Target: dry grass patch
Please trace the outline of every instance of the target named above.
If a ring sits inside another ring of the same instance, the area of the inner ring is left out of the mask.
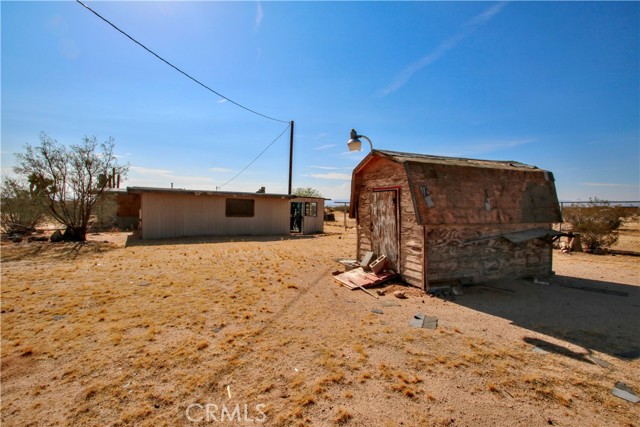
[[[340,407],[336,412],[336,414],[334,420],[333,420],[335,424],[339,425],[343,425],[350,421],[353,417],[353,416],[346,408],[342,407]]]
[[[555,354],[540,356],[521,343],[523,333],[519,327],[449,302],[413,296],[378,316],[368,311],[379,304],[362,292],[345,290],[333,282],[329,273],[337,268],[333,258],[353,255],[356,234],[285,240],[173,243],[124,248],[84,245],[71,254],[64,246],[40,248],[41,256],[19,245],[2,249],[2,424],[29,425],[34,408],[45,409],[52,425],[189,425],[184,414],[189,403],[221,403],[229,401],[266,405],[267,426],[377,425],[386,420],[389,425],[475,425],[482,416],[497,425],[516,421],[528,411],[526,422],[545,423],[535,416],[548,412],[565,425],[576,422],[626,424],[632,420],[624,404],[610,394],[611,385],[622,377],[638,388],[631,374],[637,362],[615,361],[610,370]],[[408,328],[407,321],[417,311],[433,313],[449,325],[439,331]]]

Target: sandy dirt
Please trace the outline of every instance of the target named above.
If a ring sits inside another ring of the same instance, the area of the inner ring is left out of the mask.
[[[258,425],[273,426],[418,426],[639,426],[640,407],[610,394],[616,382],[623,381],[640,395],[640,360],[616,355],[640,349],[640,257],[553,253],[555,276],[532,281],[510,280],[464,288],[464,294],[452,302],[429,297],[414,288],[403,301],[388,294],[377,298],[339,286],[330,273],[341,268],[335,259],[355,256],[355,231],[339,222],[328,224],[322,236],[282,238],[194,239],[142,242],[124,233],[93,234],[87,245],[3,242],[1,258],[2,395],[1,420],[3,426],[134,426]],[[408,323],[417,312],[438,318],[437,330],[410,328]],[[399,289],[400,283],[390,283],[387,290]]]

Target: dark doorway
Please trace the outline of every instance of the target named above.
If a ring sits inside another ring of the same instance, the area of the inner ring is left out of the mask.
[[[302,233],[303,227],[303,202],[292,202],[290,210],[290,232],[295,233]]]

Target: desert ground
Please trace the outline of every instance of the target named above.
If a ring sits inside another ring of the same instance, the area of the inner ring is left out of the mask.
[[[87,244],[1,243],[1,421],[3,426],[194,426],[198,425],[331,426],[640,426],[640,407],[611,394],[613,386],[621,380],[640,395],[640,359],[632,354],[640,349],[640,257],[554,253],[554,276],[531,281],[515,279],[468,287],[453,301],[431,298],[413,287],[407,290],[408,299],[396,299],[391,292],[403,286],[395,281],[382,288],[389,292],[377,298],[341,287],[331,276],[342,267],[335,260],[355,256],[355,230],[339,221],[326,224],[324,235],[279,238],[193,239],[141,242],[126,233],[95,233]],[[437,329],[410,328],[408,323],[417,312],[438,318]]]

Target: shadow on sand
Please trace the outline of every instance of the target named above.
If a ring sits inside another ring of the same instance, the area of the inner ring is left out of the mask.
[[[283,235],[272,235],[264,236],[258,235],[236,236],[211,236],[187,237],[164,239],[141,239],[139,233],[135,232],[127,237],[125,247],[142,246],[184,245],[220,243],[239,242],[268,242],[319,238],[334,235],[338,235],[341,233],[328,233],[304,235],[299,234]]]
[[[530,337],[523,337],[524,341],[552,352],[566,355],[579,360],[589,361],[584,358],[590,354],[590,350],[605,353],[613,356],[635,359],[640,358],[640,286],[635,286],[610,282],[590,280],[564,276],[554,276],[541,282],[520,279],[496,281],[489,284],[465,287],[464,294],[454,302],[460,305],[509,320],[517,326],[557,338],[584,348],[584,352],[579,352]]]

